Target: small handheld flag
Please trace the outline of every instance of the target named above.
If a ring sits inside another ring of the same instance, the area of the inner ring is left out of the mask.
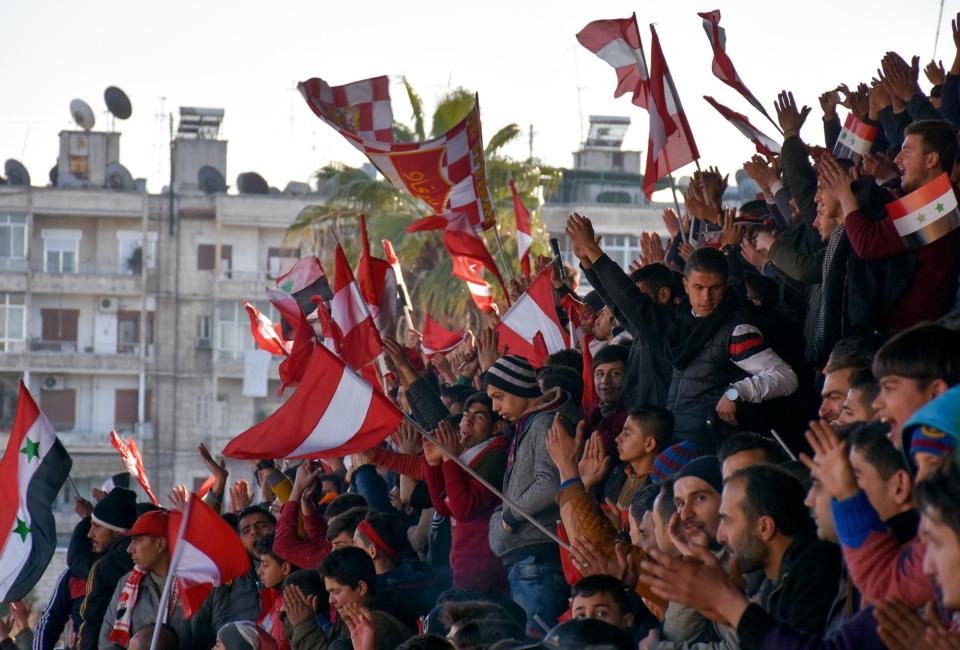
[[[960,225],[960,213],[955,192],[948,174],[945,172],[934,180],[900,199],[887,204],[886,210],[907,249],[917,249],[933,242],[948,234]]]

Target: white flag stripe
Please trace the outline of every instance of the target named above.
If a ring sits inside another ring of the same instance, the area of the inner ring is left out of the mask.
[[[220,574],[218,566],[208,555],[185,539],[180,539],[178,543],[184,546],[178,559],[178,563],[174,571],[177,578],[181,580],[189,586],[200,584],[211,583],[215,586],[220,585]]]
[[[501,322],[527,341],[533,343],[535,337],[538,332],[542,333],[548,352],[552,353],[566,348],[562,333],[554,321],[545,314],[539,305],[529,294],[524,293],[514,304]]]
[[[609,42],[596,52],[597,56],[615,68],[639,64],[643,79],[647,79],[647,71],[640,51],[633,48],[622,38],[618,38]]]
[[[530,249],[533,240],[531,235],[521,231],[517,231],[518,248],[519,256],[522,258],[525,253]]]
[[[368,317],[362,306],[366,304],[364,299],[353,281],[346,286],[340,289],[334,296],[332,303],[332,317],[343,333],[344,337],[353,329]]]
[[[893,220],[895,226],[901,237],[926,228],[939,219],[957,208],[958,204],[953,191],[951,190],[911,213]],[[936,210],[938,204],[942,206],[942,210]],[[920,219],[921,214],[924,218]]]
[[[488,297],[492,296],[492,287],[488,284],[483,284],[475,283],[467,281],[466,283],[470,292],[475,295],[481,296]]]
[[[344,368],[334,395],[320,419],[311,432],[287,457],[294,457],[333,448],[344,444],[358,432],[366,419],[372,399],[372,387],[360,379],[349,370]]]

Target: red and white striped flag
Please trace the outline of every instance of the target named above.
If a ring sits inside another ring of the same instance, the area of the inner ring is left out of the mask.
[[[244,299],[243,304],[249,316],[252,336],[258,348],[278,356],[287,356],[289,352],[289,343],[283,339],[279,327],[273,323],[253,305]]]
[[[648,199],[652,196],[658,180],[689,163],[699,159],[699,153],[662,51],[655,28],[651,24],[652,42],[650,85],[650,104],[648,108],[650,116],[649,138],[643,182],[643,190]]]
[[[217,513],[203,502],[201,497],[192,493],[183,513],[174,511],[170,513],[167,538],[170,542],[171,553],[170,576],[177,580],[178,590],[183,606],[184,618],[188,619],[197,612],[214,587],[222,585],[247,574],[251,569],[250,559],[236,531]]]
[[[360,214],[361,255],[357,265],[357,280],[362,294],[379,332],[393,337],[396,333],[398,310],[398,287],[397,278],[393,266],[389,261],[373,257],[370,249],[365,216]]]
[[[234,458],[297,458],[342,456],[365,451],[376,446],[396,430],[404,415],[383,395],[345,366],[343,362],[323,346],[316,346],[306,372],[294,394],[266,419],[237,436],[224,449],[223,455]]]
[[[518,254],[522,272],[525,277],[529,277],[531,271],[530,264],[530,251],[533,239],[529,213],[522,202],[514,184],[513,180],[509,180],[509,185],[512,195],[515,217]]]
[[[278,371],[281,384],[278,394],[279,398],[288,387],[297,387],[304,374],[316,343],[316,332],[302,311],[298,307],[298,324],[294,331],[294,336],[289,355],[280,363]],[[318,299],[318,307],[325,310],[322,300]]]
[[[729,122],[755,145],[757,152],[769,157],[781,150],[781,145],[752,125],[747,117],[721,104],[708,95],[703,98],[710,104]]]
[[[490,312],[493,303],[492,286],[483,278],[483,268],[480,263],[467,257],[459,256],[453,256],[453,263],[452,274],[465,282],[476,307],[484,312]]]
[[[438,353],[445,353],[454,349],[466,340],[465,330],[462,328],[456,331],[448,330],[431,318],[429,314],[425,314],[421,343],[421,348],[423,353],[428,359]]]
[[[641,108],[648,109],[648,93],[649,75],[640,37],[635,12],[630,18],[599,20],[589,23],[575,37],[584,47],[615,68],[619,81],[613,97],[619,97],[627,92],[632,92],[632,102]]]
[[[152,489],[148,479],[141,455],[135,441],[129,437],[123,439],[112,429],[110,435],[110,441],[112,445],[118,452],[125,469],[132,477],[136,478],[147,496],[154,505],[160,504]]]
[[[343,359],[353,369],[358,370],[378,357],[383,351],[382,343],[372,317],[369,313],[364,299],[358,288],[342,247],[338,244],[336,248],[336,260],[334,290],[331,313],[335,325],[339,330],[339,338],[341,342]]]
[[[528,359],[534,367],[543,367],[546,355],[562,350],[569,347],[568,338],[561,325],[556,310],[553,286],[551,280],[551,269],[548,268],[540,272],[524,293],[502,317],[496,328],[499,334],[500,343],[506,345],[509,353],[519,355]]]
[[[712,71],[716,77],[737,91],[752,105],[772,122],[772,120],[763,105],[742,82],[731,60],[725,50],[726,43],[725,30],[719,25],[721,16],[719,9],[709,12],[702,12],[697,14],[703,19],[703,26],[711,45],[714,56],[712,66]]]

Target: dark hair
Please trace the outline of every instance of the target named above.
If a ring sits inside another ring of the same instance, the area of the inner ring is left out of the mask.
[[[872,338],[864,336],[855,335],[840,339],[834,345],[829,356],[829,361],[824,369],[827,374],[848,368],[858,368],[870,366],[877,351],[878,346]]]
[[[944,120],[919,120],[907,125],[903,135],[920,135],[922,142],[922,149],[924,154],[936,153],[939,157],[939,167],[941,171],[951,173],[957,154],[958,147],[956,133],[950,123]]]
[[[457,631],[453,638],[454,645],[458,648],[483,648],[495,642],[505,640],[524,640],[526,636],[523,629],[513,621],[505,618],[487,618],[467,621],[459,626]]]
[[[768,464],[758,464],[737,471],[726,480],[725,484],[740,480],[745,480],[745,513],[751,522],[762,516],[771,517],[779,531],[788,537],[795,535],[810,522],[810,514],[804,503],[806,495],[803,485],[792,475],[779,467]]]
[[[399,515],[373,510],[369,510],[364,519],[376,533],[379,538],[396,554],[395,560],[399,561],[402,556],[408,556],[412,555],[406,535],[406,528],[403,521]],[[375,543],[360,531],[360,535],[369,543]]]
[[[627,414],[629,418],[633,418],[642,429],[643,435],[653,437],[656,441],[655,452],[659,453],[669,445],[673,437],[675,420],[673,413],[669,410],[660,407],[649,405],[642,405],[630,409]]]
[[[293,572],[286,577],[283,582],[283,587],[298,586],[305,596],[316,596],[325,602],[327,593],[320,573],[314,569],[300,569]]]
[[[369,596],[375,595],[377,579],[375,567],[372,559],[364,550],[356,547],[346,547],[334,550],[321,562],[318,571],[322,577],[332,579],[345,586],[356,589],[362,580],[367,586]]]
[[[926,479],[918,483],[916,487],[916,493],[919,510],[924,514],[931,515],[930,510],[936,510],[935,515],[956,534],[960,537],[960,472],[954,462],[946,464],[938,471]]]
[[[745,286],[751,289],[758,298],[762,306],[767,307],[772,307],[777,305],[780,301],[780,291],[777,282],[771,278],[765,276],[758,273],[744,273],[744,282]]]
[[[344,492],[344,481],[342,476],[339,473],[333,472],[319,475],[316,479],[317,484],[321,484],[325,481],[332,482],[335,484],[338,495]]]
[[[758,450],[762,451],[767,462],[773,464],[779,464],[787,460],[787,456],[777,442],[756,432],[748,431],[741,431],[730,436],[722,442],[718,449],[717,455],[722,464],[728,458],[740,452]]]
[[[463,403],[474,394],[475,390],[473,386],[460,384],[453,385],[446,385],[441,388],[440,393],[441,397],[447,397],[454,403]]]
[[[545,366],[538,372],[538,379],[542,384],[542,390],[545,392],[552,388],[557,387],[561,388],[569,394],[571,403],[579,405],[582,400],[582,396],[584,388],[582,376],[580,372],[568,366]]]
[[[850,390],[859,390],[862,394],[861,400],[869,407],[879,394],[879,384],[874,376],[870,367],[862,367],[854,370],[850,378]]]
[[[274,526],[276,523],[276,517],[267,509],[257,504],[248,506],[241,511],[237,519],[237,529],[239,533],[240,523],[245,518],[252,515],[259,514],[265,516]]]
[[[660,484],[661,487],[659,495],[659,500],[656,504],[656,511],[658,515],[663,522],[669,522],[672,516],[676,511],[676,507],[674,499],[674,486],[675,480],[667,476]]]
[[[368,503],[365,497],[360,494],[347,492],[339,495],[328,504],[324,512],[324,515],[328,522],[337,517],[357,507],[367,507]]]
[[[288,560],[284,558],[273,550],[275,535],[271,533],[260,538],[255,541],[253,547],[254,552],[258,555],[269,555],[279,564],[286,563],[290,565],[292,572],[300,569]]]
[[[856,422],[845,427],[849,446],[857,450],[869,464],[875,468],[883,480],[889,480],[898,470],[908,470],[901,452],[897,450],[888,437],[890,427],[887,423],[875,422]]]
[[[629,353],[628,349],[621,345],[614,344],[607,345],[600,349],[594,356],[592,360],[592,367],[595,368],[600,365],[609,363],[620,362],[626,365]]]
[[[621,615],[631,612],[630,604],[623,583],[618,579],[609,575],[597,574],[583,578],[571,587],[571,600],[577,597],[589,597],[601,593],[610,595],[615,601],[620,609]]]
[[[456,624],[467,621],[494,617],[506,619],[510,616],[503,607],[494,602],[486,600],[471,600],[467,601],[450,601],[443,604],[440,614],[440,620],[447,629]]]
[[[444,637],[434,634],[421,634],[410,638],[398,646],[395,650],[452,650],[455,648],[450,641]]]
[[[644,266],[630,274],[630,279],[636,284],[644,283],[653,291],[658,292],[665,287],[669,289],[671,293],[671,299],[675,297],[679,290],[675,276],[669,268],[661,263],[657,263]]]
[[[352,538],[360,521],[364,520],[369,509],[365,506],[359,506],[344,512],[328,523],[326,538],[330,542],[345,531]]]
[[[465,412],[474,404],[480,404],[484,406],[490,415],[491,423],[496,423],[500,418],[499,414],[493,410],[492,401],[484,392],[474,392],[471,396],[467,398],[463,405],[463,411]]]
[[[729,274],[729,270],[726,258],[721,251],[713,248],[703,247],[695,250],[688,259],[684,268],[684,275],[688,277],[691,273],[696,272],[721,276],[725,282],[728,278]]]
[[[879,380],[886,376],[896,375],[916,380],[923,388],[935,380],[939,379],[952,386],[960,382],[960,333],[945,328],[939,325],[924,323],[906,329],[898,333],[882,346],[875,356],[872,367],[874,376]]]
[[[565,348],[549,355],[546,360],[545,365],[550,367],[563,366],[571,368],[582,374],[583,366],[583,356],[579,351],[569,348]]]
[[[644,514],[652,509],[655,500],[660,491],[661,485],[657,483],[649,483],[641,488],[636,492],[631,500],[629,508],[629,513],[638,523],[642,518]]]

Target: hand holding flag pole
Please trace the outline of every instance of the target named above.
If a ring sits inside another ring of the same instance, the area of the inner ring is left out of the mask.
[[[165,579],[158,610],[158,619],[155,623],[150,646],[150,650],[156,650],[158,644],[161,628],[167,621],[171,591],[175,580],[176,570],[186,544],[182,541],[186,530],[190,512],[190,500],[183,511],[177,538],[178,542],[174,551]]]

